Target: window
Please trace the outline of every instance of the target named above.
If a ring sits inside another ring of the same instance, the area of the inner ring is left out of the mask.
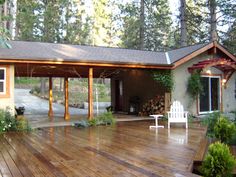
[[[0,68],[0,94],[6,94],[6,68]]]
[[[202,76],[201,78],[201,82],[203,86],[203,93],[200,94],[200,113],[206,113],[218,110],[220,110],[221,95],[220,90],[220,77],[218,76]]]

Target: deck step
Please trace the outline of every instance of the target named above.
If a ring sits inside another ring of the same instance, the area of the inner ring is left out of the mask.
[[[209,138],[205,137],[201,140],[199,147],[196,152],[195,156],[194,156],[192,165],[191,170],[193,173],[201,175],[199,173],[199,168],[202,164],[202,162],[204,159],[206,153],[208,149],[209,143],[208,139]]]
[[[207,137],[206,137],[202,139],[199,147],[194,157],[193,161],[203,161],[205,154],[206,153],[208,148],[209,142]]]

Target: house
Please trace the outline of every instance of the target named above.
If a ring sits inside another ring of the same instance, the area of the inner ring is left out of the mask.
[[[158,52],[134,50],[117,48],[100,47],[76,45],[46,43],[38,42],[13,41],[8,41],[13,49],[0,49],[0,107],[4,108],[8,106],[14,111],[14,76],[35,77],[49,77],[49,91],[50,95],[49,104],[49,116],[53,116],[52,101],[52,77],[63,77],[65,82],[65,111],[64,118],[69,120],[68,93],[68,78],[72,78],[81,77],[88,78],[88,86],[89,90],[88,97],[89,106],[88,113],[88,117],[92,119],[93,113],[93,78],[100,77],[106,77],[111,78],[111,103],[116,111],[130,112],[130,102],[134,99],[138,99],[140,107],[157,95],[165,95],[165,87],[152,79],[150,72],[152,70],[171,70],[173,74],[174,88],[171,94],[171,100],[178,100],[193,114],[200,114],[210,112],[214,110],[219,110],[228,112],[236,109],[236,76],[235,72],[236,68],[236,57],[230,53],[222,46],[216,42],[195,45],[165,52]],[[187,83],[192,71],[200,68],[205,94],[193,100],[191,100],[187,92]]]

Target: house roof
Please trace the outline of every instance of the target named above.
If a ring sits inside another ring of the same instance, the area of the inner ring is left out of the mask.
[[[40,61],[61,62],[86,63],[94,63],[117,64],[136,65],[169,66],[173,66],[177,63],[182,60],[187,61],[188,57],[195,53],[198,54],[201,49],[206,50],[213,46],[213,42],[211,43],[199,44],[185,47],[165,52],[158,52],[138,50],[117,48],[105,47],[101,47],[78,45],[61,44],[49,43],[38,42],[16,41],[9,41],[9,42],[13,49],[0,48],[0,61],[8,61],[12,60],[16,61],[20,61],[24,60],[26,62],[31,61],[35,61],[42,62]]]
[[[91,62],[114,63],[125,63],[148,64],[152,64],[156,65],[163,64],[170,64],[183,57],[207,44],[201,44],[193,46],[190,46],[170,51],[168,51],[171,63],[168,63],[166,53],[164,52],[157,52],[137,50],[116,48],[104,47],[87,46],[79,45],[59,44],[49,43],[36,42],[16,41],[9,41],[9,42],[13,49],[0,49],[0,59],[15,59],[34,60],[65,61]]]

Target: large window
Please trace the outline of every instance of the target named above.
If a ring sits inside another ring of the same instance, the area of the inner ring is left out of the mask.
[[[209,76],[204,76],[202,77],[201,78],[201,82],[203,86],[203,92],[200,96],[200,113],[205,113],[214,111],[219,110],[220,110],[220,104],[221,100],[220,91],[220,78],[219,76],[215,76],[207,77]]]
[[[1,68],[0,66],[0,94],[6,94],[6,68]]]

